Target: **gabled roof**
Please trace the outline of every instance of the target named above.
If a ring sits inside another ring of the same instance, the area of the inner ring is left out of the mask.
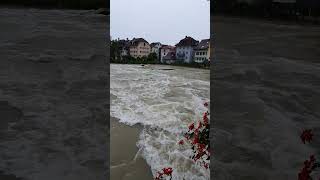
[[[161,43],[159,42],[154,42],[149,45],[152,47],[153,47],[157,45],[161,45]]]
[[[133,46],[137,46],[140,42],[144,42],[149,44],[145,39],[141,38],[133,38],[131,41],[131,45]]]
[[[204,39],[202,40],[201,40],[199,44],[193,49],[197,50],[202,50],[210,48],[209,47],[210,39]]]
[[[173,46],[167,45],[163,45],[162,44],[161,49],[169,49],[174,50],[176,48]]]
[[[128,48],[130,45],[130,41],[128,40],[120,40],[118,41],[119,47],[120,48],[122,49],[123,48]]]
[[[183,39],[181,40],[180,41],[178,44],[175,45],[178,47],[193,46],[197,46],[198,43],[200,43],[191,37],[187,36]]]

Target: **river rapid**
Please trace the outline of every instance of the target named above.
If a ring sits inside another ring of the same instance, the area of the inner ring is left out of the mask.
[[[137,124],[144,126],[137,143],[139,150],[138,154],[142,155],[150,167],[154,176],[164,167],[173,167],[173,179],[177,180],[188,179],[210,179],[210,171],[194,163],[190,158],[192,154],[192,149],[179,146],[177,142],[183,138],[183,134],[187,129],[188,125],[195,120],[202,118],[202,115],[206,110],[202,103],[210,101],[210,70],[181,67],[158,65],[145,65],[147,66],[135,65],[111,64],[110,78],[111,116],[117,118],[120,122],[131,126]]]

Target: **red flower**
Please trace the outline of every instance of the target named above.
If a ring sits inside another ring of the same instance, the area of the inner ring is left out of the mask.
[[[166,168],[163,168],[163,173],[170,176],[172,175],[173,169],[170,167]]]
[[[163,178],[163,173],[159,172],[158,173],[157,171],[158,175],[155,179],[155,180],[159,180]]]
[[[204,166],[207,170],[208,168],[208,163],[204,163]]]
[[[304,167],[303,167],[298,175],[298,179],[301,180],[310,180],[311,178],[311,176],[310,175],[314,167],[316,159],[315,161],[315,159],[314,155],[311,155],[309,160],[306,160],[304,163]]]
[[[208,119],[209,121],[208,117],[208,113],[206,111],[203,116],[203,120],[205,125],[209,124],[208,123]]]
[[[194,123],[193,123],[189,125],[189,130],[193,130],[194,128]]]
[[[194,139],[193,140],[192,144],[197,144],[199,142],[198,135],[195,135]]]
[[[206,145],[204,144],[199,143],[198,146],[199,151],[203,151],[205,149]]]
[[[158,175],[155,179],[155,180],[159,180],[163,178],[163,175],[172,176],[173,169],[170,167],[166,168],[163,168],[162,171],[164,172],[159,172],[158,170],[158,173],[157,171]]]
[[[311,155],[310,157],[310,161],[313,162],[315,162],[315,158],[314,155]]]
[[[199,128],[197,128],[194,130],[194,134],[197,136],[199,133]]]
[[[205,155],[205,152],[203,151],[201,152],[200,152],[195,156],[194,161],[198,160],[199,159],[204,155]]]
[[[181,139],[179,142],[179,145],[183,145],[184,143],[183,139],[182,141]]]
[[[304,130],[301,135],[300,137],[304,144],[305,144],[306,141],[310,143],[313,137],[313,134],[311,129],[307,129],[309,130]]]
[[[190,138],[188,134],[185,134],[184,136],[188,141]]]
[[[307,168],[303,168],[299,174],[298,175],[298,179],[301,180],[310,180],[311,176],[310,177],[311,170],[310,172]]]
[[[199,121],[198,128],[198,129],[202,127],[202,125],[201,121]]]
[[[310,168],[311,164],[311,161],[306,160],[304,163],[304,167],[309,168]]]

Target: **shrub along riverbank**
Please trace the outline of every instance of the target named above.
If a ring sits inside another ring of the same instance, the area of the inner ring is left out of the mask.
[[[150,53],[149,56],[145,57],[141,57],[135,58],[131,56],[122,56],[124,57],[116,56],[111,56],[111,63],[115,63],[128,64],[157,64],[157,55],[154,53]]]

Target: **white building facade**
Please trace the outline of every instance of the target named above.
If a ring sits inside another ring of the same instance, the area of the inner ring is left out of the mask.
[[[194,52],[194,48],[198,45],[198,41],[197,41],[191,37],[186,36],[186,37],[179,42],[176,46],[176,57],[177,61],[186,63],[190,63],[193,62]]]

